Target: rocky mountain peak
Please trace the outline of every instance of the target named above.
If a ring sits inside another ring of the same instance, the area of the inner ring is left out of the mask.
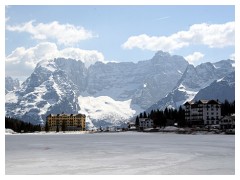
[[[20,88],[20,83],[18,79],[14,79],[11,77],[7,76],[6,78],[5,76],[5,94],[9,92],[10,91],[16,90]]]

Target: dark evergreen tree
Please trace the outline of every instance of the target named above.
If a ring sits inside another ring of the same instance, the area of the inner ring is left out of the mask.
[[[142,112],[141,114],[140,112],[139,118],[143,118]]]
[[[235,99],[231,104],[231,106],[230,110],[231,114],[235,114]]]
[[[145,111],[144,112],[143,118],[147,118],[147,115]]]
[[[57,125],[56,130],[56,132],[59,132],[59,125]]]
[[[66,130],[66,121],[64,119],[62,122],[62,131],[65,132]]]
[[[13,118],[9,117],[5,117],[5,128],[12,129],[13,131],[21,133],[28,132],[41,131],[41,126],[39,125],[34,125],[30,123],[26,122]]]
[[[139,119],[137,115],[135,123],[136,128],[140,127],[139,126]]]
[[[235,101],[231,102],[231,103],[227,100],[225,100],[224,103],[221,104],[221,115],[224,116],[228,116],[232,114],[235,114]]]
[[[45,131],[48,132],[49,132],[49,128],[48,121],[46,119],[45,126]]]
[[[187,125],[187,123],[185,119],[185,111],[180,105],[177,115],[178,118],[177,119],[178,121],[177,122],[179,127],[186,127]]]

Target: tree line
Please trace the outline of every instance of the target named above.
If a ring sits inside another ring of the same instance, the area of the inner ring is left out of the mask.
[[[153,110],[149,113],[148,114],[145,112],[138,114],[140,115],[136,117],[135,126],[138,127],[139,125],[139,118],[148,118],[152,119],[155,127],[164,127],[167,125],[171,125],[175,123],[178,123],[178,126],[182,127],[186,126],[185,116],[185,112],[183,108],[182,109],[181,105],[179,109],[165,108],[165,110]]]
[[[221,115],[224,116],[228,116],[232,114],[235,114],[235,100],[232,102],[227,101],[229,100],[225,100],[221,105]]]
[[[25,122],[14,118],[9,117],[5,117],[5,128],[9,129],[13,129],[12,130],[19,133],[24,132],[30,132],[41,131],[41,126],[39,125],[34,125],[29,122]]]
[[[135,124],[136,127],[139,127],[139,118],[148,118],[152,119],[155,127],[164,127],[167,125],[172,125],[175,123],[177,123],[178,127],[186,127],[187,125],[187,123],[185,119],[185,111],[183,107],[181,105],[178,109],[166,108],[164,109],[166,110],[153,110],[149,113],[148,114],[145,112],[141,113],[136,117]],[[231,102],[230,102],[227,100],[225,100],[225,101],[221,103],[221,116],[228,116],[232,114],[235,114],[235,101]]]

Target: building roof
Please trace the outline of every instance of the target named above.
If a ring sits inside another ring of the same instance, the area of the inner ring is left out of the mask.
[[[86,115],[84,114],[67,114],[61,113],[63,114],[50,114],[46,117],[51,117],[56,116],[61,117],[65,116],[70,117],[68,116],[78,117],[82,117],[82,116],[86,117]]]
[[[150,121],[148,120],[154,121],[152,119],[148,118],[139,118],[139,121]]]
[[[185,107],[187,105],[191,105],[206,104],[222,104],[217,100],[212,100],[214,99],[210,100],[204,100],[192,101],[188,101],[184,103]]]
[[[234,115],[226,116],[225,116],[220,120],[226,120],[224,119],[229,120],[235,120],[235,113]]]

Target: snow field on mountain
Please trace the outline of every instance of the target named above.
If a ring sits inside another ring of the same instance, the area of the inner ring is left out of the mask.
[[[191,175],[235,175],[235,135],[185,135],[166,133],[151,133],[129,132],[121,132],[119,133],[106,133],[84,134],[51,134],[31,135],[27,134],[9,135],[5,135],[6,142],[5,149],[5,172],[7,175],[14,174],[18,175],[23,174],[27,175],[30,174],[52,174],[59,175],[63,174],[70,175],[79,174],[92,175],[96,174],[101,175],[106,175],[110,174],[115,175],[129,175],[133,174],[146,175]]]
[[[185,102],[194,98],[196,94],[217,80],[222,84],[220,84],[219,93],[212,94],[206,98],[225,99],[228,98],[235,99],[233,91],[233,86],[235,86],[233,61],[229,60],[225,60],[214,63],[204,63],[197,66],[189,65],[187,61],[182,57],[159,51],[151,59],[137,62],[106,63],[98,62],[87,68],[83,62],[77,60],[60,58],[49,60],[40,61],[30,76],[19,87],[19,82],[10,78],[5,78],[5,115],[18,118],[22,120],[36,124],[43,123],[47,114],[64,112],[70,114],[79,112],[89,115],[86,120],[89,125],[93,123],[95,127],[106,126],[113,126],[124,125],[126,121],[143,111],[149,112],[154,109],[165,109],[166,107],[177,108]],[[218,80],[226,76],[232,73],[231,78],[228,78],[228,84]],[[200,98],[205,98],[206,91],[202,91]],[[229,93],[234,96],[224,96]],[[79,95],[82,102],[79,103]],[[221,92],[224,87],[224,93]],[[91,97],[89,101],[87,97]]]
[[[17,103],[18,101],[18,97],[14,92],[10,92],[6,94],[5,97],[5,102],[12,103]]]
[[[117,101],[107,96],[92,97],[90,96],[87,97],[79,96],[78,101],[81,108],[82,109],[78,112],[85,114],[91,120],[104,120],[110,122],[114,124],[116,123],[115,121],[120,119],[124,120],[128,120],[128,119],[136,114],[135,110],[131,108],[131,99],[124,101]]]

